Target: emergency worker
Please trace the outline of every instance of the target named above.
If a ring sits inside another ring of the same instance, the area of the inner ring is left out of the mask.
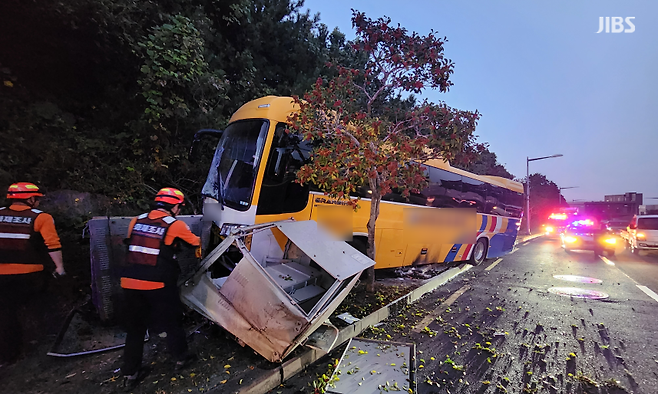
[[[46,266],[55,263],[55,275],[65,275],[60,241],[52,216],[37,209],[42,194],[38,186],[27,182],[19,182],[9,186],[7,196],[11,203],[9,207],[0,208],[0,364],[15,362],[20,353],[23,340],[23,330],[18,317],[20,309],[26,305],[44,288],[45,282]]]
[[[126,242],[128,249],[126,264],[122,270],[120,282],[125,298],[125,320],[127,334],[122,371],[124,378],[124,386],[129,389],[134,388],[148,373],[148,369],[141,367],[144,338],[148,327],[158,327],[167,333],[167,347],[174,361],[176,370],[181,370],[196,358],[188,353],[188,348],[181,320],[183,311],[179,296],[177,281],[180,270],[175,255],[183,245],[197,247],[197,257],[200,257],[200,239],[192,233],[186,223],[175,218],[184,203],[184,194],[175,188],[162,188],[155,197],[156,208],[133,219],[129,225]]]

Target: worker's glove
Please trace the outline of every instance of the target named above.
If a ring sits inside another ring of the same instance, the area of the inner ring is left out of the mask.
[[[200,245],[195,249],[195,257],[199,259],[203,258],[202,257],[202,249]]]
[[[60,273],[56,272],[58,271],[54,271],[53,270],[52,275],[55,279],[58,279],[64,276],[66,276],[66,273],[67,272],[63,271]]]

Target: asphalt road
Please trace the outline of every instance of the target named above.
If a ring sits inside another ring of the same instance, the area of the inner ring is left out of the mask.
[[[415,343],[417,348],[417,393],[658,393],[658,294],[658,256],[634,256],[622,249],[613,257],[599,258],[590,251],[564,252],[556,240],[539,238],[529,242],[501,260],[487,261],[425,297],[398,315],[366,333],[366,338]],[[326,373],[326,363],[301,374],[275,392],[312,392],[308,385],[318,373]],[[363,383],[372,387],[383,387],[374,373],[372,379]]]

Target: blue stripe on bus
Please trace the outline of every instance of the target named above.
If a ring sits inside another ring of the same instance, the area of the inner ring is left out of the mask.
[[[480,232],[484,232],[485,228],[486,229],[488,219],[487,221],[487,219],[488,217],[484,215],[480,215],[482,219],[482,223],[480,228],[479,231]]]
[[[517,224],[518,220],[512,219],[510,218],[508,221],[508,226],[507,224],[506,232],[515,232],[517,229]]]
[[[447,255],[445,261],[448,262],[453,262],[462,245],[463,244],[454,244],[450,251]]]

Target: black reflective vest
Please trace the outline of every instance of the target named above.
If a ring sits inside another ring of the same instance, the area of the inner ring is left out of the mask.
[[[37,217],[43,212],[36,209],[29,209],[22,211],[16,211],[9,208],[0,208],[0,264],[29,264],[42,265],[48,261],[48,251],[40,234],[34,230],[34,223]]]
[[[175,257],[175,249],[173,245],[165,245],[164,240],[169,227],[177,220],[169,215],[156,219],[148,219],[148,212],[138,217],[132,229],[130,238],[128,240],[128,251],[125,266],[122,270],[122,277],[146,281],[163,283],[167,286],[175,286],[180,270]]]

